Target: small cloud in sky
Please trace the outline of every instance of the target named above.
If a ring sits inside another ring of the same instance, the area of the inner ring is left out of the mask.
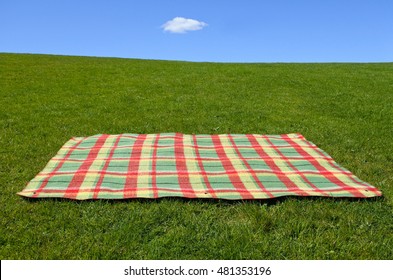
[[[161,26],[164,30],[165,31],[173,33],[185,33],[189,31],[193,31],[200,30],[206,26],[207,26],[207,23],[200,21],[192,19],[189,19],[181,17],[176,17],[171,20],[167,21],[166,23]]]

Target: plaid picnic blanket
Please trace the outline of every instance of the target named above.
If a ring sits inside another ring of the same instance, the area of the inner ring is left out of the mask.
[[[299,134],[273,135],[238,134],[208,135],[185,135],[177,133],[163,133],[159,134],[130,134],[110,135],[104,134],[87,137],[76,137],[69,140],[38,175],[28,183],[26,187],[19,195],[32,198],[55,197],[83,200],[88,199],[114,199],[174,197],[234,199],[264,199],[290,195],[303,196],[356,197],[362,198],[382,195],[379,190],[358,178],[335,162],[329,155]]]

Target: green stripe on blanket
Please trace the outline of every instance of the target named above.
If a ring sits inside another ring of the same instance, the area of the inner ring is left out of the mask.
[[[381,196],[381,191],[361,180],[339,165],[326,153],[299,134],[275,135],[237,134],[213,135],[186,135],[175,133],[162,133],[160,134],[141,134],[99,135],[73,138],[67,142],[47,165],[26,187],[19,195],[35,198],[54,197],[83,200],[88,199],[114,199],[176,197],[198,198],[241,199],[265,199],[290,195],[305,196],[354,197],[359,198]]]

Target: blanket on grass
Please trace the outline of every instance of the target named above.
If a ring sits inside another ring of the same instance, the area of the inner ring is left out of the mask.
[[[376,188],[362,181],[349,171],[339,165],[325,152],[299,134],[273,135],[239,134],[207,135],[185,135],[177,133],[161,133],[159,134],[130,134],[110,135],[104,134],[87,137],[76,137],[69,140],[38,175],[30,181],[19,195],[34,198],[56,197],[81,200],[90,199],[116,199],[173,197],[231,199],[265,199],[291,195],[305,196],[354,197],[360,198],[380,196],[381,192]]]

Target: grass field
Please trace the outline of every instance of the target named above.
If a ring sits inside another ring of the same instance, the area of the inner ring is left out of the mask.
[[[0,206],[0,259],[393,259],[393,64],[220,64],[38,55],[0,54]],[[300,133],[331,155],[336,161],[362,179],[378,187],[384,193],[382,198],[364,200],[316,198],[286,198],[269,201],[222,201],[177,199],[110,201],[26,200],[16,195],[45,165],[68,139],[74,136],[87,136],[102,133],[126,133],[178,132],[190,134],[250,133],[269,134]]]

